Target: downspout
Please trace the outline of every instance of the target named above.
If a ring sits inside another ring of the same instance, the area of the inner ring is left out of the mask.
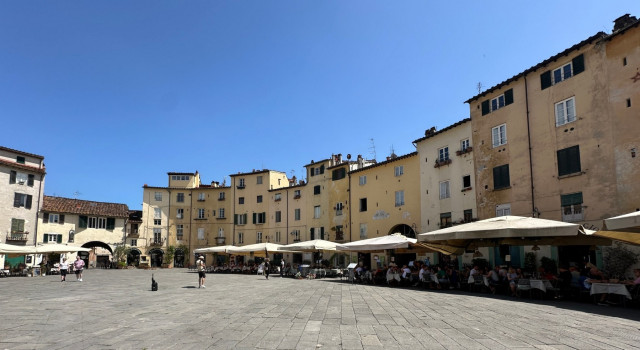
[[[530,172],[531,191],[532,211],[532,216],[535,216],[536,212],[536,209],[534,193],[533,167],[532,158],[532,148],[531,144],[530,123],[530,115],[528,99],[528,85],[526,75],[524,75],[525,91],[526,114],[527,126],[528,150],[529,154]]]
[[[192,230],[193,210],[193,189],[191,189],[190,192],[190,208],[189,231],[189,252],[192,252]]]
[[[348,195],[349,201],[349,211],[349,216],[348,220],[349,224],[349,242],[352,242],[352,228],[353,224],[352,219],[352,212],[351,205],[352,207],[351,192],[351,181],[352,181],[351,177],[351,173],[349,171],[348,177],[349,175],[348,187],[349,197]]]
[[[287,238],[286,242],[289,244],[289,215],[288,217],[289,211],[288,212],[289,204],[289,189],[287,189],[286,192],[287,192],[286,201],[286,229],[285,234]]]
[[[167,217],[167,234],[166,238],[167,246],[168,248],[169,233],[170,227],[170,223],[171,209],[170,211],[171,205],[171,191],[172,190],[168,189],[169,195],[169,203]],[[164,253],[163,255],[163,260],[164,258]]]
[[[36,214],[34,231],[34,246],[37,246],[37,242],[38,224],[38,219],[39,213],[41,209],[40,202],[42,191],[42,185],[44,177],[44,174],[41,174],[40,181],[38,188],[38,197]],[[35,262],[35,258],[33,261]]]
[[[235,238],[235,234],[236,226],[235,222],[236,214],[236,193],[234,183],[235,182],[230,180],[233,196],[232,194],[233,211],[230,216],[233,216],[232,227],[232,245],[236,246]]]

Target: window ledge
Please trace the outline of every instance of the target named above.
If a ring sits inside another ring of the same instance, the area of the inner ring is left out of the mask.
[[[217,217],[216,219],[218,220],[225,219],[227,218],[225,217]]]
[[[494,191],[499,191],[511,189],[511,186],[506,186],[508,187],[496,188],[498,189],[494,188],[493,191],[496,192]]]
[[[194,220],[207,220],[207,218],[194,218]]]
[[[471,186],[469,187],[464,188],[460,191],[463,192],[464,192],[472,190],[472,187]]]
[[[558,175],[558,179],[562,179],[572,177],[579,176],[585,174],[585,172],[580,171],[578,172],[572,173],[559,176]]]

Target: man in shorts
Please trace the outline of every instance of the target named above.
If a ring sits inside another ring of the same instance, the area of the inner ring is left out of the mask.
[[[75,274],[78,282],[82,282],[82,272],[85,265],[84,261],[83,261],[79,255],[77,255],[75,260],[73,264]]]
[[[199,277],[199,287],[197,288],[206,288],[205,284],[205,277],[206,279],[205,271],[205,267],[204,256],[200,255],[196,263],[198,273]]]

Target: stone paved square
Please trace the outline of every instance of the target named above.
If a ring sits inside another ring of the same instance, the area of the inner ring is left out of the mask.
[[[455,291],[438,292],[420,289],[393,288],[382,286],[355,285],[335,279],[298,280],[273,276],[268,280],[256,275],[207,274],[206,289],[197,289],[197,274],[181,269],[147,270],[93,270],[86,271],[83,282],[76,282],[72,275],[62,284],[57,276],[0,279],[0,349],[353,349],[631,349],[640,347],[640,310],[634,308],[606,307],[569,301],[544,301],[493,296]],[[159,291],[151,292],[152,272],[159,284]]]

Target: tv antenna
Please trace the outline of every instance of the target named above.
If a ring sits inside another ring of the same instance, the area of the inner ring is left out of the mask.
[[[77,197],[83,193],[80,193],[80,192],[76,190],[73,194],[76,200],[79,198]]]
[[[375,145],[374,140],[373,138],[370,139],[371,145],[369,148],[373,156],[374,161],[377,158],[376,153]]]

